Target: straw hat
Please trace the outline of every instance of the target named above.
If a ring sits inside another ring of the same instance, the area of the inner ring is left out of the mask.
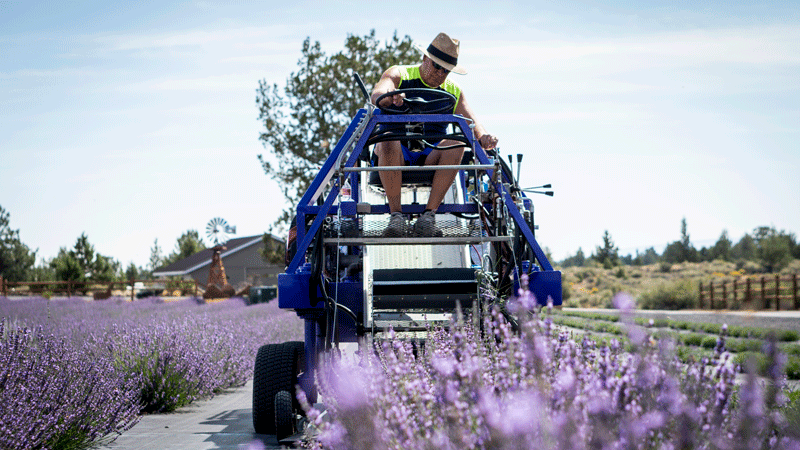
[[[454,73],[463,75],[467,73],[466,70],[458,65],[459,41],[451,38],[446,33],[439,33],[430,45],[426,49],[418,44],[414,44],[419,50],[438,64]]]

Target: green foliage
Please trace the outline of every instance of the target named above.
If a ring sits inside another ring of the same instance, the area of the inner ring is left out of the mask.
[[[685,345],[696,346],[701,346],[704,336],[705,335],[693,333],[682,335],[682,341]]]
[[[697,304],[698,296],[696,284],[688,280],[681,280],[674,282],[660,285],[654,289],[643,293],[639,300],[639,306],[644,309],[666,309],[671,310],[696,308]]]
[[[580,267],[584,265],[586,261],[585,255],[580,247],[579,248],[575,255],[567,258],[562,261],[560,265],[563,267]]]
[[[595,260],[602,264],[604,268],[609,269],[617,265],[619,260],[618,249],[615,245],[607,229],[605,231],[603,237],[603,245],[596,247],[596,251],[594,257]]]
[[[767,271],[772,272],[778,272],[789,264],[792,258],[793,251],[796,244],[794,235],[783,230],[779,232],[773,227],[758,227],[754,232],[754,238],[758,251],[759,258]]]
[[[113,281],[119,269],[119,263],[110,258],[95,252],[94,246],[90,244],[85,233],[81,234],[72,250],[61,247],[58,256],[51,261],[50,265],[55,271],[56,279],[64,281],[69,281],[81,283],[86,282],[102,282]]]
[[[162,250],[158,244],[157,237],[154,241],[153,247],[151,247],[151,251],[149,259],[149,263],[150,271],[155,271],[159,267],[160,267],[163,261]]]
[[[729,239],[727,230],[723,230],[723,231],[720,237],[713,247],[710,249],[709,254],[710,260],[719,259],[727,261],[731,261],[732,241]]]
[[[364,105],[365,100],[353,83],[353,74],[360,74],[368,88],[376,83],[384,71],[394,64],[409,64],[421,61],[421,54],[413,47],[411,37],[399,39],[397,34],[381,45],[373,29],[368,35],[360,36],[349,34],[345,40],[344,49],[332,55],[324,54],[318,41],[313,44],[309,37],[303,42],[302,55],[298,62],[298,71],[291,73],[284,88],[279,88],[278,84],[265,79],[259,81],[256,100],[259,111],[258,120],[264,125],[259,138],[271,157],[257,156],[266,174],[278,182],[287,200],[293,205],[297,203],[312,180],[317,168],[324,161],[358,109]],[[287,228],[292,216],[290,207],[284,211],[278,222]]]
[[[198,231],[193,229],[190,229],[183,233],[177,240],[175,250],[163,260],[163,265],[168,265],[173,263],[206,249],[206,246],[200,237]]]
[[[130,262],[130,263],[124,274],[126,280],[133,280],[138,279],[139,275],[139,270],[136,265],[132,262]]]
[[[10,223],[10,214],[0,205],[0,274],[5,280],[14,282],[26,280],[36,260],[36,251],[32,252],[28,246],[21,242],[19,235],[19,230],[12,230],[9,225]]]
[[[262,258],[267,262],[271,264],[279,265],[282,267],[285,262],[285,250],[286,252],[285,244],[277,240],[269,233],[264,233],[262,238],[263,246],[261,253]]]
[[[755,240],[749,234],[745,234],[736,245],[733,246],[731,250],[731,257],[735,260],[742,260],[744,261],[757,259],[757,248]]]

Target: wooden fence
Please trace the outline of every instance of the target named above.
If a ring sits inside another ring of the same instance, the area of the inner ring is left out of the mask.
[[[161,286],[175,284],[183,285],[192,284],[193,295],[198,296],[198,283],[194,280],[131,280],[107,282],[83,282],[67,281],[9,282],[0,277],[0,295],[6,297],[10,294],[24,296],[50,294],[63,294],[70,297],[80,294],[85,295],[89,294],[98,300],[110,298],[115,286],[124,290],[129,286],[131,301],[135,300],[136,291],[134,287],[137,282],[146,287],[138,291],[153,290],[153,286],[149,288],[145,286],[157,284]]]
[[[720,309],[785,310],[789,309],[800,310],[800,296],[798,292],[798,274],[790,275],[768,275],[727,280],[704,282],[699,283],[699,308]]]

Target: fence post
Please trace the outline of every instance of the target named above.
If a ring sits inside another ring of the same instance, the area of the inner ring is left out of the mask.
[[[793,274],[793,296],[794,306],[795,310],[800,309],[800,297],[798,297],[798,286],[797,273]]]
[[[732,295],[732,304],[735,308],[736,307],[737,301],[737,288],[738,290],[737,283],[737,279],[734,278],[733,282]]]
[[[746,279],[746,293],[745,302],[749,303],[751,307],[753,307],[752,302],[751,282],[751,278],[749,277],[747,278]]]
[[[4,278],[0,275],[0,295],[4,296],[2,297],[7,297],[7,294],[5,282]]]
[[[710,296],[709,309],[711,309],[711,310],[715,309],[714,300],[714,287],[713,280],[709,282],[709,298]]]
[[[702,279],[700,282],[699,280],[698,293],[698,305],[699,309],[703,309],[703,284]]]
[[[761,276],[761,293],[762,309],[770,309],[769,300],[766,296],[766,280],[765,276]]]
[[[776,311],[780,310],[780,275],[776,273],[775,278],[775,300],[776,304],[775,307]]]

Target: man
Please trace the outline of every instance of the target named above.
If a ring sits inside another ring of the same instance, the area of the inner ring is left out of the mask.
[[[371,98],[374,104],[381,95],[400,89],[411,88],[434,88],[449,92],[455,96],[456,102],[453,113],[474,121],[473,133],[483,149],[494,149],[499,139],[488,133],[476,119],[460,88],[448,78],[449,73],[466,74],[465,70],[458,65],[459,41],[451,38],[444,33],[439,33],[427,49],[417,45],[418,49],[424,54],[422,62],[419,66],[393,66],[384,72],[381,78],[372,91]],[[389,203],[391,218],[384,235],[390,237],[401,237],[410,234],[427,237],[443,236],[435,223],[435,213],[455,178],[458,170],[437,170],[434,175],[429,199],[424,212],[411,229],[401,210],[401,199],[400,195],[402,175],[401,171],[380,171],[379,175]],[[423,165],[428,166],[460,164],[464,151],[463,146],[445,150],[432,149],[410,150],[399,141],[378,142],[375,150],[379,166]],[[377,108],[403,105],[404,93],[383,99]],[[455,145],[458,141],[444,140],[437,145],[444,146]]]

